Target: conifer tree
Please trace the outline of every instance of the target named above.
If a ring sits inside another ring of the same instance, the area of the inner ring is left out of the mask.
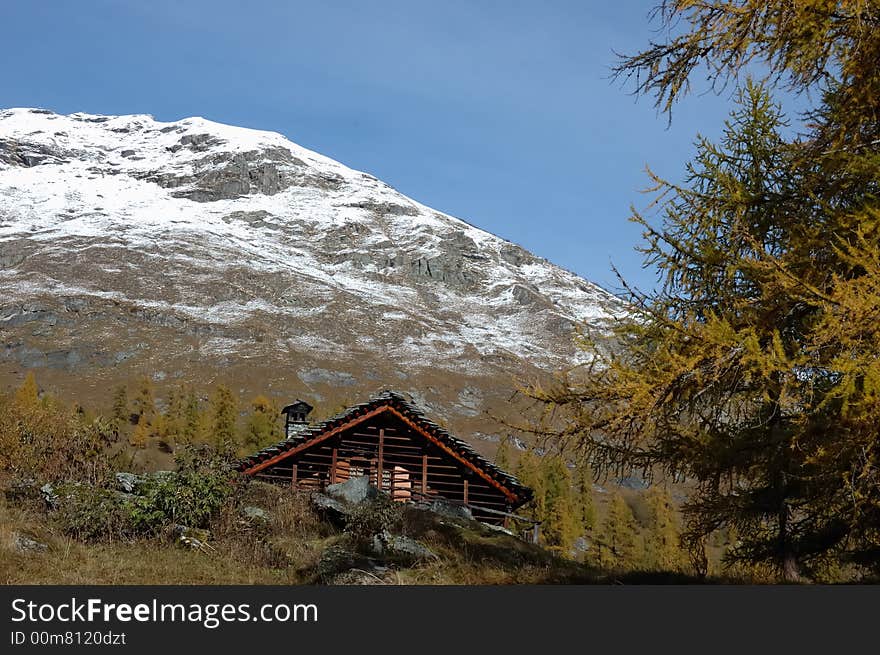
[[[785,145],[779,133],[785,122],[761,86],[747,85],[718,145],[701,138],[695,162],[688,166],[688,185],[677,185],[657,178],[661,227],[655,228],[639,213],[633,218],[645,228],[647,260],[665,275],[663,287],[649,295],[632,293],[633,313],[617,325],[622,350],[601,350],[585,341],[593,356],[590,372],[573,384],[567,379],[543,397],[557,403],[576,398],[577,428],[595,466],[618,473],[635,466],[649,474],[657,464],[670,474],[696,477],[700,485],[687,505],[689,545],[694,548],[720,524],[736,524],[743,539],[742,558],[774,560],[790,578],[798,577],[796,555],[807,529],[789,509],[813,491],[792,481],[805,473],[803,451],[792,447],[810,438],[795,409],[808,401],[798,341],[808,319],[799,300],[768,286],[763,256],[782,257],[792,251],[792,208]]]
[[[500,442],[495,457],[495,464],[501,469],[508,472],[512,470],[511,452],[509,442],[509,437],[503,437]]]
[[[527,517],[536,520],[542,520],[546,513],[546,487],[544,478],[542,474],[540,457],[531,450],[527,450],[520,455],[515,474],[522,483],[533,490],[533,500],[519,512]]]
[[[577,507],[582,530],[588,532],[594,529],[596,524],[596,511],[595,502],[593,494],[593,475],[591,470],[585,463],[581,463],[576,470],[575,486]]]
[[[135,447],[141,449],[145,448],[150,434],[150,427],[145,414],[140,414],[139,418],[130,438],[130,444]]]
[[[15,392],[14,399],[17,404],[22,407],[31,407],[37,404],[39,400],[39,391],[34,372],[29,371],[20,387]]]
[[[151,422],[155,415],[156,409],[153,386],[152,382],[148,376],[144,375],[139,379],[137,388],[133,403],[135,411],[139,416],[145,416],[147,423]]]
[[[160,436],[177,440],[181,440],[184,431],[185,421],[185,413],[186,395],[183,386],[177,386],[169,390],[168,394],[166,408],[163,414],[163,424]]]
[[[238,404],[230,389],[224,384],[217,385],[211,398],[211,432],[210,439],[218,448],[225,449],[232,447],[236,441],[238,416]]]
[[[184,443],[195,443],[199,441],[206,441],[206,431],[203,427],[207,421],[203,420],[198,397],[194,390],[189,390],[186,394],[183,409],[183,416],[181,436]]]
[[[258,395],[251,402],[251,410],[247,418],[244,430],[244,442],[250,449],[257,449],[279,441],[282,435],[278,418],[279,412],[277,405],[264,395]]]
[[[544,513],[540,518],[543,522],[541,531],[546,544],[564,554],[569,554],[576,539],[584,533],[580,510],[575,494],[572,477],[563,457],[559,455],[545,455],[541,460],[541,473],[544,483]]]
[[[668,493],[665,489],[659,486],[653,486],[647,491],[646,498],[649,511],[649,520],[645,535],[645,568],[658,571],[677,572],[686,569],[686,558],[680,543],[680,531],[674,509]]]
[[[127,428],[131,419],[131,410],[129,406],[127,386],[123,384],[116,387],[113,394],[111,413],[112,413],[111,419],[113,423],[114,431],[118,438]]]
[[[153,419],[150,423],[152,434],[161,438],[168,443],[173,443],[172,431],[166,414],[157,411]]]
[[[636,567],[639,559],[638,546],[638,540],[634,516],[630,507],[620,493],[613,493],[610,499],[608,507],[597,536],[594,540],[598,551],[598,564],[605,568],[616,570],[630,570]]]
[[[652,94],[665,112],[688,91],[693,71],[707,69],[712,82],[733,82],[752,61],[765,65],[769,86],[785,81],[795,91],[811,90],[815,105],[807,111],[802,137],[785,140],[785,121],[763,84],[749,83],[738,91],[738,105],[719,144],[701,139],[685,184],[679,185],[654,177],[657,217],[633,214],[644,229],[646,263],[661,270],[661,289],[646,294],[626,286],[634,320],[620,322],[618,353],[603,352],[586,337],[584,345],[595,353],[592,381],[564,375],[553,389],[538,389],[535,396],[571,410],[564,437],[576,435],[601,471],[658,467],[699,481],[685,508],[685,540],[695,552],[716,528],[734,528],[739,538],[727,554],[730,564],[772,568],[791,582],[826,565],[828,557],[852,558],[880,570],[876,427],[877,280],[880,164],[880,10],[875,2],[669,0],[655,14],[668,29],[665,38],[619,64],[617,75],[633,76],[638,93]]]
[[[880,571],[879,486],[877,425],[878,263],[880,259],[880,120],[880,7],[877,2],[804,0],[748,0],[699,2],[674,0],[662,4],[656,16],[667,26],[685,27],[667,32],[667,39],[621,61],[616,73],[635,76],[637,92],[654,95],[659,106],[670,111],[674,100],[688,92],[694,70],[708,70],[710,79],[724,84],[735,79],[752,62],[763,63],[769,84],[785,83],[794,92],[808,91],[813,106],[806,110],[802,137],[788,142],[783,164],[771,172],[785,183],[766,196],[749,196],[739,207],[762,216],[784,204],[787,221],[778,221],[769,244],[745,234],[757,247],[753,269],[759,272],[763,298],[789,297],[775,345],[753,338],[766,352],[762,375],[776,378],[776,390],[769,388],[769,406],[778,405],[779,411],[768,416],[767,429],[803,456],[794,458],[776,451],[767,485],[778,515],[774,525],[766,526],[757,519],[734,526],[740,538],[731,560],[758,565],[773,563],[789,581],[799,578],[801,569],[829,569],[828,558],[852,559]],[[762,543],[754,537],[762,527],[768,533]]]

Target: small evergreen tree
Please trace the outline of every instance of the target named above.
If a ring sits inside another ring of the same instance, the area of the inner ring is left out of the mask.
[[[533,490],[533,500],[519,512],[529,518],[541,521],[546,514],[546,488],[541,469],[540,459],[531,449],[522,453],[516,466],[516,476],[522,483]]]
[[[561,455],[547,455],[541,459],[541,472],[544,483],[544,510],[542,532],[545,542],[548,546],[567,555],[571,550],[576,539],[583,534],[583,525],[570,471]]]
[[[585,464],[581,464],[576,468],[575,486],[576,498],[578,509],[578,513],[583,531],[590,532],[596,527],[596,511],[595,502],[593,494],[593,474],[589,467]]]
[[[183,409],[183,415],[181,435],[184,443],[192,444],[198,441],[206,441],[206,432],[203,428],[206,422],[203,418],[198,397],[193,390],[189,390],[186,394]]]
[[[495,462],[496,466],[505,471],[508,472],[512,470],[511,452],[509,443],[510,439],[509,436],[503,438],[500,442],[495,457]]]
[[[160,436],[180,441],[183,434],[186,419],[185,412],[186,397],[185,391],[180,385],[171,389],[168,394],[166,410],[163,414],[163,424],[160,432]]]
[[[278,418],[279,411],[275,403],[264,395],[258,395],[251,402],[251,410],[247,418],[244,430],[244,442],[250,449],[257,449],[281,440],[281,430]]]
[[[681,547],[679,526],[671,500],[666,490],[658,485],[649,489],[646,496],[649,513],[649,519],[645,539],[645,567],[652,570],[675,572],[684,570],[686,563],[685,554]]]
[[[27,374],[22,384],[16,391],[14,395],[14,399],[17,404],[23,407],[35,406],[39,401],[39,391],[34,372],[30,371]]]
[[[129,405],[127,385],[123,384],[118,386],[114,389],[111,410],[111,417],[114,433],[117,438],[127,430],[131,420],[131,410]]]
[[[138,421],[132,433],[130,440],[130,444],[136,448],[141,449],[145,448],[150,434],[150,427],[145,414],[140,414]]]
[[[229,387],[220,383],[215,389],[211,399],[211,410],[210,414],[211,428],[210,441],[220,450],[224,450],[233,446],[236,440],[238,415],[238,404]]]
[[[624,497],[619,493],[614,493],[611,497],[607,511],[596,540],[598,544],[598,563],[605,568],[616,570],[631,570],[639,564],[638,542],[634,516]]]
[[[154,394],[153,385],[149,377],[145,375],[140,378],[135,396],[133,402],[135,412],[140,416],[145,416],[148,423],[155,417],[156,409]]]

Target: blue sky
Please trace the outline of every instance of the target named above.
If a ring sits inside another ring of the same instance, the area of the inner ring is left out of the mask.
[[[166,121],[196,115],[222,122],[281,132],[297,143],[371,173],[415,199],[509,239],[608,288],[616,289],[611,262],[640,287],[653,286],[654,272],[641,269],[641,256],[633,250],[640,230],[628,221],[629,205],[645,206],[646,166],[675,179],[692,153],[696,132],[715,137],[729,108],[729,95],[697,94],[679,105],[670,128],[649,97],[635,100],[626,88],[608,79],[616,52],[634,52],[657,36],[647,17],[654,0],[516,2],[389,0],[362,1],[98,0],[4,0],[4,56],[0,66],[0,107],[41,106],[63,113],[147,113]]]

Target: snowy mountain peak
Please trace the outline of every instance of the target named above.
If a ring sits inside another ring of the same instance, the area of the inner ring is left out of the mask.
[[[229,363],[247,360],[332,362],[315,370],[345,372],[348,362],[376,359],[401,365],[476,373],[521,366],[553,367],[576,357],[571,328],[582,320],[600,327],[620,307],[615,298],[598,287],[498,237],[407,198],[379,180],[290,142],[280,134],[229,126],[196,117],[164,124],[148,116],[59,115],[43,109],[0,110],[0,322],[6,338],[5,361],[10,365],[68,368],[88,364],[113,367],[160,356],[184,371],[183,361],[192,356]]]

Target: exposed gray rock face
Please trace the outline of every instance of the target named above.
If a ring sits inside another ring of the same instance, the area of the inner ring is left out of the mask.
[[[55,492],[53,485],[49,483],[45,483],[40,489],[41,495],[49,508],[56,508],[59,500],[58,496]]]
[[[366,210],[377,215],[383,215],[388,214],[396,216],[416,216],[420,213],[418,208],[413,205],[408,205],[396,204],[388,202],[378,202],[370,200],[363,200],[358,202],[348,203],[343,206]]]
[[[214,202],[219,200],[239,198],[250,193],[275,194],[282,188],[282,180],[275,162],[264,160],[263,153],[257,152],[237,153],[231,157],[215,156],[195,163],[193,175],[179,175],[172,173],[153,172],[143,175],[141,179],[155,183],[162,187],[173,190],[171,196],[178,198],[184,198],[198,202]]]
[[[353,376],[349,373],[316,368],[306,370],[299,372],[299,378],[305,383],[310,384],[320,382],[341,386],[350,386],[356,383]]]
[[[59,164],[64,163],[67,153],[57,148],[39,142],[19,141],[0,138],[0,163],[14,166],[31,167],[49,163]]]
[[[640,476],[635,474],[617,479],[617,484],[622,487],[633,490],[644,490],[649,487],[649,483]]]

